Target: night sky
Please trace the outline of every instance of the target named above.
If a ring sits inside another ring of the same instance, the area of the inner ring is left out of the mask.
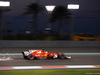
[[[39,0],[39,4],[44,5],[42,6],[49,5],[62,5],[66,6],[67,9],[67,6],[69,3],[78,4],[80,5],[80,9],[76,10],[72,13],[74,13],[74,32],[77,33],[100,33],[100,0]],[[9,8],[12,10],[3,14],[3,30],[13,30],[15,32],[23,32],[25,30],[31,30],[31,24],[27,22],[29,21],[27,20],[31,20],[31,15],[24,16],[20,15],[25,11],[26,6],[33,2],[36,2],[36,0],[8,0],[11,2],[11,6]],[[39,22],[38,21],[39,26],[39,30],[44,31],[44,28],[47,24],[47,20],[48,22],[47,17],[49,15],[45,14],[39,14],[39,18],[38,16]],[[68,25],[65,23],[63,27],[63,32],[68,33],[69,29],[69,25]],[[57,25],[55,24],[53,28],[52,26],[52,30],[56,30],[57,29]],[[5,21],[9,21],[8,20],[13,22],[10,24],[6,24]],[[45,12],[47,12],[46,9]],[[7,0],[2,0],[5,1]]]

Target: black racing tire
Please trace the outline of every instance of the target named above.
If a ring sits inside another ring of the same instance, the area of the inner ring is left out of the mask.
[[[61,60],[65,59],[65,55],[63,54],[62,53],[59,57],[61,58],[59,59],[63,59]]]
[[[29,60],[34,60],[35,57],[33,56],[35,55],[29,54],[28,57]]]

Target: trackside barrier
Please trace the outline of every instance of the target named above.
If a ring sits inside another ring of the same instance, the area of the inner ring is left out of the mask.
[[[17,40],[19,41],[15,40],[1,40],[0,43],[0,47],[100,47],[100,41],[21,41]]]

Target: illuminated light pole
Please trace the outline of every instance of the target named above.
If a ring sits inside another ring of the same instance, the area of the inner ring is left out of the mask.
[[[0,1],[0,7],[9,7],[10,6],[10,2],[8,1]]]
[[[45,7],[48,12],[48,13],[52,13],[52,12],[56,6],[54,5],[49,5],[45,6]]]
[[[45,7],[48,12],[48,14],[51,14],[53,10],[54,10],[56,6],[54,5],[49,5],[45,6]],[[49,26],[45,29],[47,30],[51,30],[51,26]]]
[[[74,27],[73,20],[73,11],[77,9],[79,9],[79,4],[68,4],[67,9],[69,9],[71,11],[70,24],[70,40],[73,40],[73,32],[74,28],[73,25]]]
[[[68,4],[68,7],[66,8],[71,9],[79,9],[79,5],[77,4]]]
[[[2,40],[2,20],[3,8],[8,7],[10,6],[10,2],[8,1],[0,1],[0,40]]]
[[[31,34],[31,31],[25,31],[26,34]]]

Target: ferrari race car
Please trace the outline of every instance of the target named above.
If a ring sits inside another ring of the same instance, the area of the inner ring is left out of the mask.
[[[58,52],[59,53],[46,52],[48,51],[42,50],[31,50],[27,51],[24,51],[22,52],[24,59],[34,60],[35,59],[41,58],[42,60],[42,58],[53,59],[58,59],[56,58],[63,59],[71,59],[71,56],[67,56],[63,54]]]

